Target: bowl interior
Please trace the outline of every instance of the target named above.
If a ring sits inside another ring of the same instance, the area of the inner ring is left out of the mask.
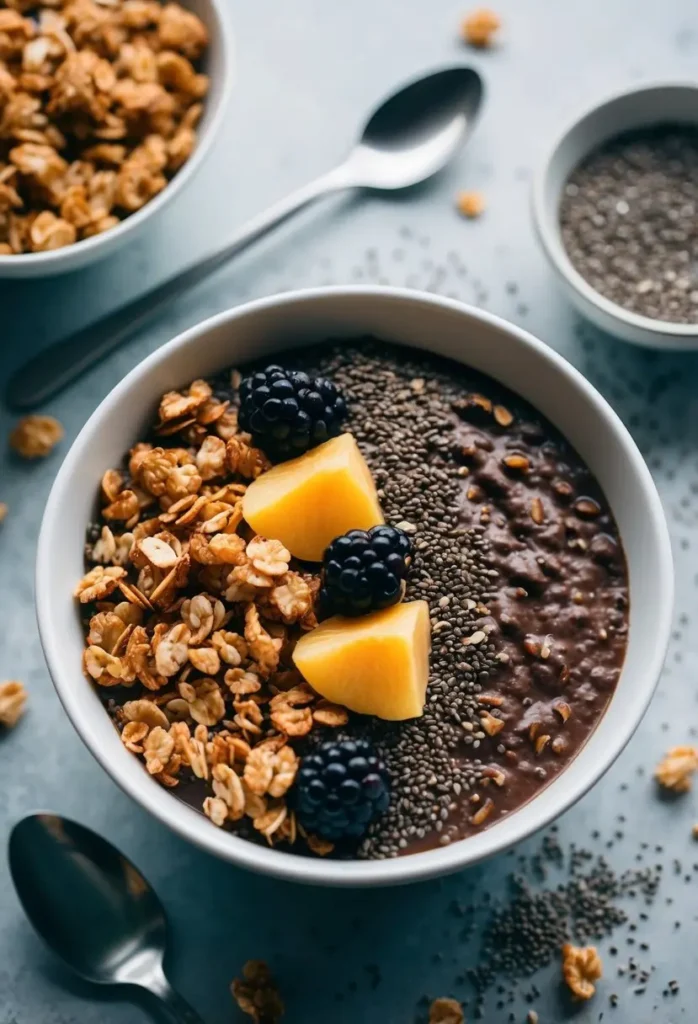
[[[596,148],[621,133],[664,123],[697,125],[698,121],[698,88],[692,85],[669,84],[651,86],[621,94],[594,108],[568,128],[557,141],[534,188],[534,206],[540,232],[549,257],[572,289],[587,303],[579,306],[603,328],[613,330],[617,324],[616,333],[630,341],[661,346],[663,337],[683,339],[698,338],[698,325],[680,324],[656,320],[628,311],[598,293],[580,274],[569,259],[563,243],[559,223],[559,207],[565,185],[572,171]],[[590,306],[599,310],[600,316],[594,316]],[[677,347],[687,347],[684,339]]]
[[[37,598],[40,629],[49,666],[62,700],[79,733],[101,763],[132,796],[171,827],[208,850],[244,866],[295,879],[332,884],[387,884],[454,870],[508,846],[548,822],[585,792],[619,754],[641,718],[659,675],[669,631],[673,583],[668,535],[658,496],[642,458],[618,417],[581,375],[542,343],[495,317],[454,303],[390,289],[346,289],[323,290],[271,298],[225,313],[186,333],[147,359],[116,387],[88,422],[68,454],[49,498],[40,539],[37,572]],[[494,377],[532,403],[561,430],[596,474],[616,517],[629,562],[631,602],[629,645],[624,669],[608,711],[580,753],[562,775],[530,803],[481,834],[444,848],[387,862],[345,863],[318,861],[259,847],[214,828],[205,818],[159,787],[122,745],[100,701],[79,670],[84,637],[71,591],[83,572],[84,528],[93,511],[98,482],[105,468],[119,464],[125,450],[138,439],[163,392],[220,369],[311,342],[369,334],[453,358]]]

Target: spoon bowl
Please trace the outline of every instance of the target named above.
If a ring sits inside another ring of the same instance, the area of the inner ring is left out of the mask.
[[[354,173],[358,184],[371,188],[389,190],[406,188],[423,182],[442,169],[458,149],[473,126],[482,102],[483,86],[481,78],[473,68],[454,67],[441,70],[415,80],[392,95],[377,108],[367,121],[360,140],[352,152],[345,166]]]
[[[54,814],[40,813],[26,817],[16,824],[10,835],[8,857],[11,876],[20,901],[32,925],[48,946],[68,967],[85,980],[98,985],[125,984],[147,989],[168,1007],[172,1020],[187,1024],[201,1024],[200,1019],[170,987],[162,970],[167,938],[167,928],[164,910],[154,890],[134,865],[106,840],[82,825]]]

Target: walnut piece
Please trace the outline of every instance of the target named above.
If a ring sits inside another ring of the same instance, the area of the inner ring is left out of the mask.
[[[660,786],[678,793],[687,792],[691,787],[691,777],[698,768],[698,748],[690,746],[677,746],[668,751],[655,769],[655,777]]]
[[[501,26],[501,20],[497,14],[490,9],[482,8],[474,11],[464,19],[461,28],[462,37],[467,44],[477,48],[487,48],[491,46],[495,35]]]
[[[24,712],[27,700],[27,694],[22,683],[17,681],[7,681],[0,684],[0,725],[10,728],[15,726]]]
[[[126,576],[126,572],[122,567],[116,566],[105,567],[98,565],[85,575],[75,589],[74,594],[82,603],[88,603],[93,601],[102,600],[113,592],[119,584],[120,580]]]
[[[241,818],[245,812],[245,794],[241,779],[229,765],[221,763],[214,766],[212,772],[213,781],[212,786],[216,798],[223,800],[226,807],[226,817],[233,821]]]
[[[208,726],[214,726],[225,717],[225,705],[222,693],[216,681],[210,678],[200,679],[194,686],[188,683],[180,683],[179,692],[189,705],[189,710],[192,718],[201,725]]]
[[[273,587],[269,595],[269,602],[279,613],[283,621],[288,624],[292,624],[301,620],[311,612],[313,607],[313,593],[307,581],[301,576],[294,572],[288,572],[280,578],[279,584]]]
[[[261,624],[259,614],[254,604],[248,604],[245,614],[245,638],[249,648],[249,652],[255,663],[260,674],[267,677],[279,666],[279,654],[282,644],[280,639],[272,638]]]
[[[21,419],[10,434],[9,443],[13,450],[22,457],[28,459],[42,458],[48,455],[64,436],[64,430],[59,421],[53,417],[45,415],[30,415]]]
[[[249,790],[256,795],[262,796],[268,793],[275,798],[283,797],[293,783],[298,769],[298,757],[290,746],[284,745],[278,750],[274,749],[273,744],[261,744],[252,749],[246,761],[244,771],[244,780]]]
[[[243,479],[250,480],[254,479],[270,468],[271,464],[262,451],[249,445],[246,441],[234,435],[226,443],[228,467],[231,473],[239,474]]]
[[[589,1000],[596,992],[594,982],[602,977],[602,963],[596,948],[592,946],[584,947],[577,947],[567,942],[562,948],[562,973],[565,982],[575,998],[582,1000]]]
[[[264,961],[251,960],[246,962],[242,969],[242,979],[235,978],[231,986],[231,992],[240,1010],[253,1018],[256,1024],[278,1024],[286,1011],[268,966]]]
[[[287,573],[291,554],[279,540],[269,540],[256,535],[247,545],[246,554],[255,569],[266,576],[282,576]]]
[[[465,1024],[465,1019],[462,1006],[458,1001],[452,998],[442,997],[434,1000],[430,1005],[428,1024]]]
[[[461,215],[469,219],[475,219],[481,216],[485,209],[485,200],[481,193],[474,191],[460,191],[456,198],[456,208]]]
[[[154,701],[146,699],[139,699],[132,701],[126,702],[123,706],[122,710],[127,722],[140,723],[144,724],[149,728],[153,728],[160,727],[164,729],[169,729],[169,722],[166,715],[162,710]]]
[[[326,700],[320,700],[314,707],[312,711],[312,716],[315,723],[334,728],[342,727],[348,723],[349,717],[346,708]]]

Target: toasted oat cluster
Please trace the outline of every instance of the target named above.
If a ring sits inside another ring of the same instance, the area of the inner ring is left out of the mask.
[[[495,12],[487,8],[481,8],[473,11],[463,19],[461,30],[462,37],[467,44],[476,48],[484,49],[491,46],[497,33],[501,26],[501,19]]]
[[[164,3],[159,0],[0,0],[0,255],[47,251],[65,246],[111,228],[156,196],[192,153],[209,79],[196,68],[208,42],[207,28],[197,16],[176,3]]]
[[[461,1003],[453,998],[441,997],[432,1001],[429,1010],[429,1020],[428,1024],[465,1024],[465,1019]]]
[[[285,1012],[285,1008],[268,965],[264,961],[250,960],[245,963],[242,969],[243,978],[235,978],[231,985],[231,992],[240,1010],[259,1024],[278,1024]]]
[[[594,983],[602,977],[602,961],[595,946],[577,947],[567,942],[562,948],[562,967],[563,979],[575,998],[581,1000],[590,999],[595,993],[596,989]]]
[[[698,768],[698,748],[691,746],[676,746],[667,752],[655,769],[655,778],[661,787],[679,793],[687,792],[691,787],[692,777]]]
[[[176,787],[182,779],[195,777],[208,783],[202,810],[217,827],[237,822],[262,834],[269,843],[294,843],[299,835],[316,854],[330,853],[333,845],[303,834],[286,799],[299,767],[297,744],[314,729],[340,727],[349,720],[345,709],[318,698],[292,666],[291,655],[297,639],[317,623],[314,609],[320,578],[297,568],[282,543],[253,534],[242,518],[242,499],[248,484],[269,466],[265,456],[237,426],[237,411],[201,379],[182,391],[163,395],[151,438],[132,447],[125,468],[107,470],[102,478],[99,522],[92,526],[86,550],[88,570],[74,592],[85,609],[86,643],[82,664],[87,677],[109,694],[109,706],[125,747],[144,761],[146,770],[165,787]]]
[[[32,414],[21,419],[10,434],[9,441],[10,446],[17,454],[26,459],[45,458],[62,439],[64,435],[64,430],[60,422],[52,416]]]
[[[27,694],[22,683],[17,681],[7,681],[0,683],[0,725],[10,729],[15,726],[24,712],[27,700]]]

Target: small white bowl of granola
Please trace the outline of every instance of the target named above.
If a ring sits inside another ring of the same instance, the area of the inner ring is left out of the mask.
[[[58,695],[83,741],[114,780],[155,817],[192,842],[233,864],[293,880],[332,885],[384,885],[450,873],[499,852],[547,824],[578,800],[610,766],[633,734],[654,692],[668,640],[673,598],[671,550],[663,511],[648,469],[621,420],[588,382],[548,346],[495,316],[452,301],[397,289],[337,287],[263,299],[221,314],[188,331],[146,359],[113,390],[85,425],[62,465],[47,504],[38,547],[37,602],[41,638]]]
[[[0,29],[7,42],[0,89],[7,98],[3,108],[1,131],[8,144],[0,163],[0,278],[48,276],[81,267],[108,254],[133,237],[186,186],[202,163],[221,123],[233,76],[232,33],[225,0],[123,0],[103,5],[91,0],[71,0],[60,7],[39,1],[26,15],[14,8],[0,9]]]

